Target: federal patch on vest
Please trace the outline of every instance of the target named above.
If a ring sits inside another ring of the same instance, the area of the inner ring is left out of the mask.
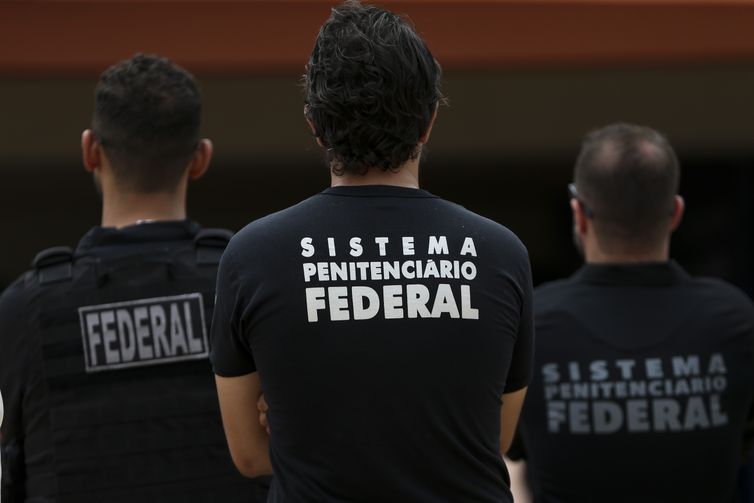
[[[208,357],[209,351],[204,312],[203,299],[200,292],[182,295],[152,298],[80,307],[79,314],[87,372],[122,369],[131,367],[171,363]]]

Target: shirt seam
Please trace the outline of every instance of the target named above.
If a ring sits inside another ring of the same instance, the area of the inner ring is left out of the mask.
[[[391,198],[414,199],[437,199],[440,197],[433,195],[410,195],[388,194],[337,194],[321,192],[320,195],[327,196],[341,197],[364,198]]]

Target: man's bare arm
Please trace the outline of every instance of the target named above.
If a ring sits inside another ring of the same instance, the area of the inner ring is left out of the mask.
[[[244,476],[253,477],[272,474],[272,469],[269,456],[269,439],[264,427],[260,424],[257,402],[262,394],[261,384],[258,373],[254,372],[243,376],[229,378],[216,376],[216,383],[224,428],[232,459],[235,465]]]
[[[501,415],[500,446],[501,454],[505,454],[511,446],[526,393],[527,389],[526,387],[507,394],[502,395]]]

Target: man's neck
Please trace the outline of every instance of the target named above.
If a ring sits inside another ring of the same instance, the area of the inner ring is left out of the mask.
[[[654,250],[638,251],[628,251],[607,253],[597,247],[586,250],[585,257],[585,262],[589,264],[629,264],[646,263],[669,262],[669,247],[667,244],[662,247]]]
[[[144,194],[124,194],[120,193],[109,198],[106,194],[103,198],[102,219],[102,226],[119,228],[146,221],[183,220],[186,216],[185,198],[175,194],[164,193]]]
[[[374,167],[370,168],[364,175],[347,173],[340,176],[331,173],[331,187],[344,186],[371,185],[386,185],[413,188],[419,188],[419,158],[407,161],[396,170],[384,170]]]

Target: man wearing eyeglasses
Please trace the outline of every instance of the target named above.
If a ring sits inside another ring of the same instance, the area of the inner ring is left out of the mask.
[[[576,162],[574,183],[569,186],[575,241],[586,262],[572,277],[539,287],[535,296],[535,325],[537,336],[534,376],[521,419],[515,457],[525,457],[535,502],[546,502],[714,502],[733,501],[736,473],[744,451],[744,436],[754,397],[754,310],[750,299],[733,287],[719,280],[693,278],[669,257],[670,236],[681,221],[685,203],[678,193],[680,170],[676,155],[665,137],[650,128],[615,123],[587,134]]]

